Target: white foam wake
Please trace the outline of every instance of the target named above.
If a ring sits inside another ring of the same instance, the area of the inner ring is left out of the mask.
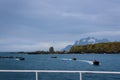
[[[79,61],[87,63],[92,65],[93,63],[93,61],[87,60],[76,60],[74,61]],[[73,59],[67,58],[57,58],[61,60],[66,60],[71,61]]]
[[[73,59],[65,58],[60,58],[58,59],[65,60],[71,60]]]
[[[93,64],[93,61],[85,60],[77,60],[80,61],[85,62],[91,64]]]

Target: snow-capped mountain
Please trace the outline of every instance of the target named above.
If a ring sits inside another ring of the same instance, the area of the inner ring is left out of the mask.
[[[99,39],[92,37],[86,37],[88,38],[83,38],[79,40],[75,41],[76,42],[72,45],[69,45],[64,48],[63,50],[68,51],[70,50],[72,46],[77,45],[81,45],[94,44],[104,42],[111,42],[107,39]]]
[[[104,42],[111,42],[107,39],[99,39],[92,37],[86,37],[88,38],[83,38],[75,42],[74,45],[81,45],[92,44]]]

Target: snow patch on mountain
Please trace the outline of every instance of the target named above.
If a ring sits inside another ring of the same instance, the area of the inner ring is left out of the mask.
[[[88,43],[95,43],[96,40],[92,39],[88,40]]]

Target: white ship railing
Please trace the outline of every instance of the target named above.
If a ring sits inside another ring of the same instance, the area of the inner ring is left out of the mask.
[[[59,70],[0,70],[0,72],[34,72],[36,77],[36,79],[34,80],[38,80],[38,73],[42,72],[51,73],[79,73],[80,75],[79,79],[80,77],[80,80],[82,80],[82,74],[85,73],[90,73],[97,74],[95,73],[100,74],[120,74],[120,72],[106,71],[73,71]]]

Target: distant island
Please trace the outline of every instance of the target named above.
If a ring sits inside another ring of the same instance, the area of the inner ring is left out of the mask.
[[[70,51],[56,51],[55,52],[54,47],[50,47],[49,50],[50,51],[42,51],[28,52],[19,52],[17,53],[24,54],[86,54],[84,53],[88,54],[92,53],[99,54],[106,54],[104,53],[109,54],[120,54],[120,42],[108,42],[104,43],[98,43],[94,44],[80,45],[75,45],[71,47]]]

